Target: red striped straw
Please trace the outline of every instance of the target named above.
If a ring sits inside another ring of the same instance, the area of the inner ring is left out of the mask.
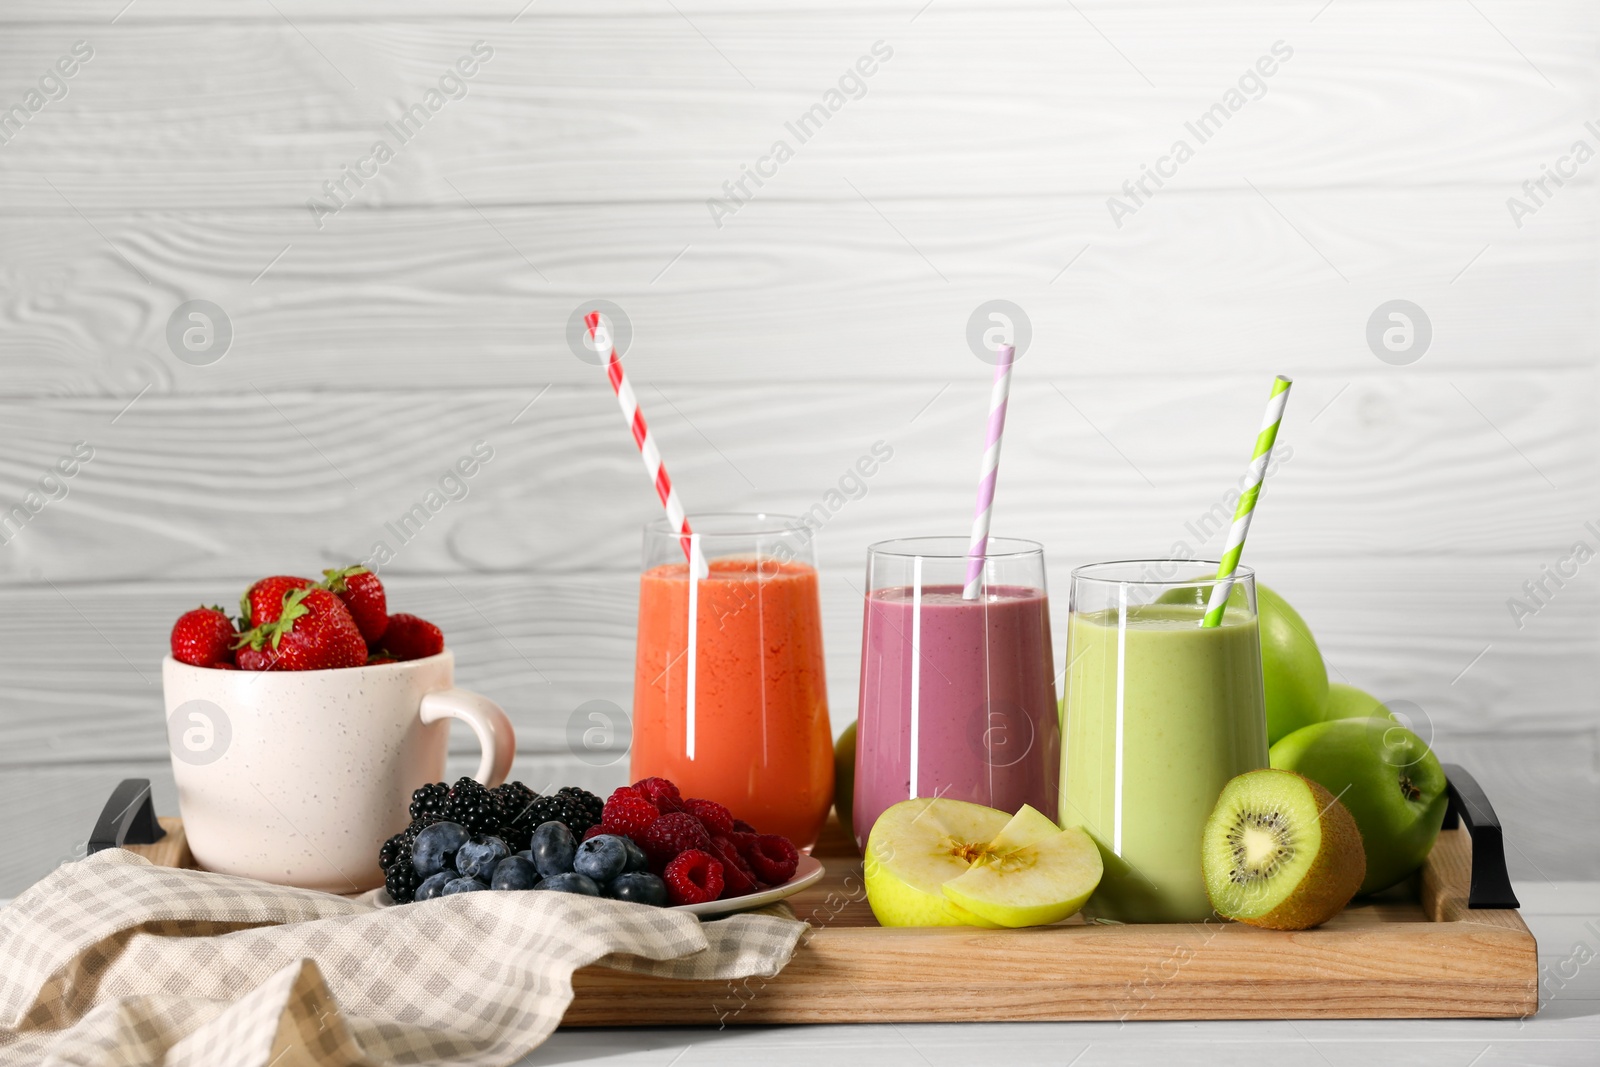
[[[968,558],[967,579],[963,592],[963,599],[977,599],[987,547],[1008,399],[1015,349],[1008,345],[1000,347],[995,370],[980,479]]]
[[[678,531],[681,545],[692,570],[700,572],[704,569],[696,564],[692,529],[662,461],[659,450],[649,429],[616,351],[612,346],[606,365],[607,376],[659,498],[665,509],[670,525]],[[598,345],[601,316],[597,310],[585,316],[591,340]]]

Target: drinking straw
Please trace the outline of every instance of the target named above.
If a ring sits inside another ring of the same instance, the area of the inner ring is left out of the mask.
[[[1246,476],[1247,485],[1238,502],[1202,627],[1219,627],[1233,583],[1233,576],[1239,561],[1282,418],[1292,380],[1280,375],[1275,380],[1260,430],[1256,439],[1252,460]]]
[[[1002,345],[999,350],[991,394],[985,451],[983,457],[968,558],[967,578],[963,593],[963,600],[977,599],[986,552],[1012,369],[1015,353],[1014,346]]]
[[[703,559],[698,559],[696,540],[685,512],[662,462],[661,455],[640,409],[634,392],[625,374],[616,350],[612,346],[606,365],[607,376],[651,480],[664,507],[671,527],[677,530],[684,553],[695,576],[703,577],[709,572]],[[602,318],[597,310],[585,316],[591,340],[598,342],[597,332]]]

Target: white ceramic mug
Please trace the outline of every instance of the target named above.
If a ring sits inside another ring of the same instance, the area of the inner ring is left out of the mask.
[[[506,780],[515,751],[513,730],[502,708],[483,696],[453,687],[453,653],[448,650],[420,660],[334,670],[250,672],[193,667],[166,656],[162,667],[169,744],[186,836],[197,863],[206,870],[346,894],[373,889],[384,881],[377,862],[380,845],[409,822],[408,803],[415,787],[444,779],[449,718],[464,720],[478,738],[483,753],[475,778],[491,788]]]

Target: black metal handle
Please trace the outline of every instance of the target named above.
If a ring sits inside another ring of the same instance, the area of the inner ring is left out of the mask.
[[[145,845],[154,843],[165,835],[155,815],[150,781],[146,779],[126,779],[119,784],[102,811],[88,842],[87,854],[131,844]]]
[[[1483,790],[1469,773],[1457,765],[1445,764],[1443,768],[1447,777],[1448,804],[1443,829],[1455,829],[1460,821],[1465,823],[1473,841],[1468,907],[1472,909],[1516,909],[1520,907],[1509,878],[1505,858],[1503,833],[1499,820]]]

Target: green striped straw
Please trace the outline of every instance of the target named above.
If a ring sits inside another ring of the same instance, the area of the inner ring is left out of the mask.
[[[1292,380],[1280,375],[1275,380],[1260,431],[1256,439],[1252,460],[1246,478],[1248,484],[1239,500],[1202,626],[1208,628],[1219,626],[1233,585],[1233,577],[1239,561],[1282,418]]]

